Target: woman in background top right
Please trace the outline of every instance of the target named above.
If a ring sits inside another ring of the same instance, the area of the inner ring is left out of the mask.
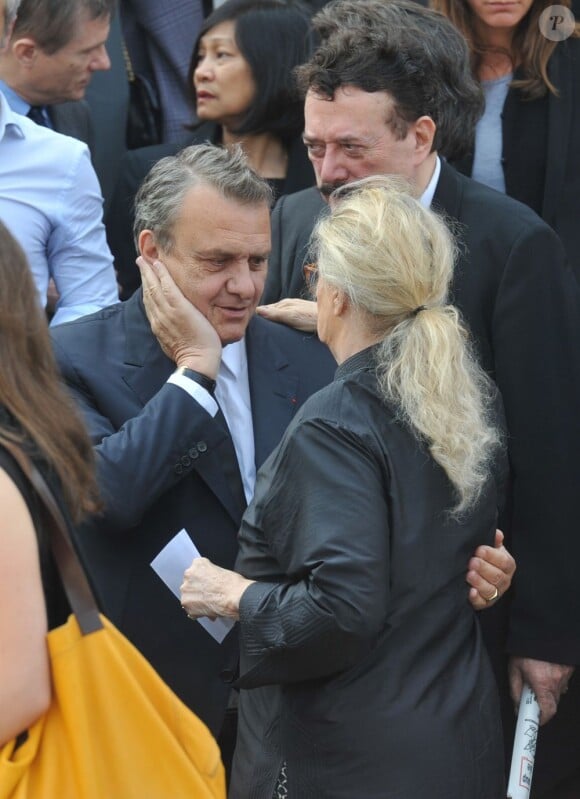
[[[485,111],[478,124],[470,156],[453,163],[459,171],[528,205],[557,232],[564,244],[570,265],[580,283],[580,25],[569,10],[569,20],[554,17],[544,0],[516,0],[492,2],[488,0],[431,0],[432,7],[447,16],[464,35],[470,46],[474,74],[480,79],[485,96]],[[570,10],[572,0],[558,0],[558,5]]]

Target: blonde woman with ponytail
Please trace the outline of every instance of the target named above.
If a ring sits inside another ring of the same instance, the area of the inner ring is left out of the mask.
[[[417,202],[400,181],[377,177],[348,186],[316,229],[318,332],[339,363],[334,382],[308,400],[291,423],[280,445],[258,473],[254,500],[245,515],[239,537],[238,575],[201,560],[186,572],[181,599],[188,613],[239,617],[241,642],[239,730],[230,799],[285,797],[297,799],[497,799],[505,794],[502,736],[495,685],[475,615],[465,595],[464,564],[476,545],[493,541],[504,453],[494,421],[492,385],[470,353],[467,334],[447,295],[453,269],[455,246],[443,222]]]
[[[447,300],[455,260],[454,243],[443,222],[414,199],[403,178],[368,178],[354,185],[367,187],[340,206],[331,219],[320,223],[317,231],[319,292],[324,308],[326,295],[330,293],[348,318],[344,330],[349,345],[335,352],[332,341],[326,341],[339,363],[350,353],[360,335],[377,345],[374,357],[380,391],[384,401],[396,409],[397,416],[427,445],[431,455],[446,473],[455,490],[456,501],[450,511],[459,515],[474,505],[486,483],[499,440],[497,431],[490,421],[490,398],[495,392],[492,383],[471,354],[467,333],[456,310]],[[334,203],[352,194],[352,184],[334,194]],[[321,302],[319,298],[319,332],[326,322],[320,319]]]

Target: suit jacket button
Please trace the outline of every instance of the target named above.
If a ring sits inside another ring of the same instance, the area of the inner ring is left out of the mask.
[[[191,459],[186,455],[181,458],[181,463],[184,467],[188,468],[187,467],[191,466]]]
[[[233,682],[236,678],[236,674],[233,670],[229,669],[224,669],[220,674],[221,679],[224,683],[229,684]]]
[[[178,475],[181,475],[183,472],[183,466],[180,464],[182,463],[177,463],[174,468],[174,472]]]
[[[207,451],[207,444],[203,441],[201,441],[197,443],[197,448],[200,453],[203,453]]]
[[[199,457],[199,453],[196,447],[192,447],[187,454],[191,457],[189,458],[195,459]]]

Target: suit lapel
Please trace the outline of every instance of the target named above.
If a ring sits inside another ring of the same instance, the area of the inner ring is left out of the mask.
[[[122,378],[137,396],[143,406],[156,394],[175,368],[174,364],[163,352],[151,329],[145,313],[142,297],[142,289],[139,289],[124,305],[125,343],[125,352],[124,356],[125,372]]]
[[[433,210],[442,212],[455,220],[459,219],[461,206],[462,191],[456,170],[441,159],[441,170],[433,200]]]
[[[278,444],[296,409],[297,392],[299,380],[297,370],[291,366],[288,358],[278,345],[272,333],[274,326],[259,317],[254,317],[246,334],[249,379],[255,444],[255,462],[258,469]]]
[[[163,352],[151,329],[145,313],[142,298],[142,291],[140,288],[124,305],[125,347],[123,380],[139,400],[139,404],[143,406],[152,399],[175,369],[175,365]],[[196,460],[193,467],[194,471],[207,485],[232,517],[237,525],[245,508],[231,490],[223,466],[224,449],[234,448],[228,432],[217,418],[208,417],[206,441],[208,449],[203,458]]]

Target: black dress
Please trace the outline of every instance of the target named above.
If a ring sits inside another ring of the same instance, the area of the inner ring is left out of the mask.
[[[0,443],[0,468],[4,470],[13,481],[19,490],[30,512],[37,536],[43,589],[47,609],[48,629],[53,629],[63,624],[71,612],[57,571],[52,556],[42,512],[42,504],[29,482],[12,456]],[[26,448],[36,465],[50,483],[57,500],[61,500],[54,485],[54,480],[44,461],[39,457],[33,445],[27,444]],[[9,417],[4,409],[0,409],[0,423],[5,430],[7,425],[16,430],[15,424]],[[58,502],[66,519],[66,514],[62,501]]]
[[[229,799],[271,799],[283,762],[287,764],[287,795],[293,799],[496,799],[505,796],[502,736],[495,683],[465,586],[465,565],[477,544],[492,542],[496,523],[496,485],[490,479],[478,508],[458,523],[445,512],[454,502],[451,484],[425,448],[378,396],[372,348],[355,355],[339,367],[334,383],[313,396],[296,416],[280,445],[258,473],[255,497],[242,522],[237,570],[257,581],[245,591],[240,604],[240,720]]]

